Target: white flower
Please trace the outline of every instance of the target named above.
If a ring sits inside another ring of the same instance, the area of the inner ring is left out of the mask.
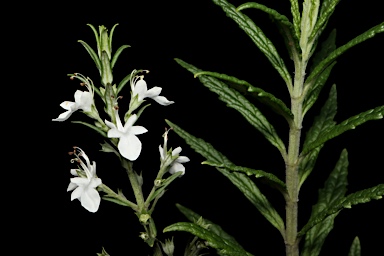
[[[171,154],[171,157],[167,156],[167,142],[168,138],[167,135],[169,131],[168,129],[163,135],[164,139],[164,148],[160,145],[159,144],[159,149],[161,160],[162,163],[170,166],[169,170],[168,170],[170,174],[173,174],[177,172],[182,172],[181,176],[185,174],[185,167],[181,164],[184,163],[191,161],[188,157],[184,156],[179,156],[179,154],[182,150],[182,148],[178,147],[173,150]],[[178,158],[174,159],[176,155],[177,157]]]
[[[130,116],[123,127],[117,109],[116,112],[116,125],[106,120],[105,121],[106,124],[110,129],[106,135],[110,138],[119,138],[118,148],[121,155],[131,161],[136,160],[140,154],[142,146],[140,141],[136,135],[142,134],[148,131],[147,129],[141,126],[133,126],[137,119],[137,115],[135,114]]]
[[[85,91],[85,92],[78,90],[77,90],[74,95],[75,101],[76,102],[66,101],[63,102],[59,105],[67,111],[59,115],[59,117],[55,119],[52,119],[52,121],[64,121],[68,119],[71,115],[74,112],[79,109],[81,109],[86,112],[91,112],[93,101],[93,94],[89,92]]]
[[[143,76],[135,76],[131,81],[131,88],[133,93],[132,97],[134,97],[138,94],[138,102],[140,102],[145,98],[151,98],[153,99],[160,104],[166,106],[171,104],[175,102],[172,101],[168,101],[164,96],[158,96],[161,92],[162,88],[160,87],[154,87],[149,90],[147,90],[147,85],[145,81],[143,80]]]
[[[96,164],[94,160],[91,165],[89,159],[82,149],[75,147],[81,153],[77,154],[75,151],[76,159],[80,165],[82,170],[75,169],[71,169],[71,175],[78,176],[77,170],[81,172],[79,173],[85,174],[85,177],[75,177],[70,179],[70,183],[66,191],[70,191],[74,190],[71,195],[71,201],[77,198],[81,203],[84,208],[91,212],[96,212],[99,207],[101,199],[96,187],[102,184],[101,179],[96,177]],[[86,162],[86,166],[80,158],[81,156]]]

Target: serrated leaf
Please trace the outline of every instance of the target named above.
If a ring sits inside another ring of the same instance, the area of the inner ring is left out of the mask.
[[[248,94],[255,98],[261,102],[269,106],[277,113],[281,115],[290,123],[293,119],[293,115],[290,109],[286,106],[284,102],[277,98],[273,95],[267,92],[260,88],[252,86],[251,84],[244,80],[241,80],[235,77],[215,72],[205,71],[197,73],[193,76],[197,77],[201,75],[205,75],[217,78],[223,80],[227,82],[226,84],[240,92],[244,94],[249,95]]]
[[[290,0],[291,4],[291,12],[293,19],[293,24],[295,32],[297,38],[300,38],[301,36],[300,28],[301,20],[300,12],[298,2],[297,0]]]
[[[285,82],[290,92],[292,88],[292,80],[290,74],[287,69],[282,58],[279,55],[277,51],[272,42],[268,39],[260,28],[247,16],[237,11],[235,7],[224,0],[213,0],[214,3],[222,7],[225,12],[227,16],[234,20],[247,34],[261,51],[268,59],[274,67],[278,72]]]
[[[329,54],[333,52],[336,48],[336,29],[333,29],[330,33],[327,39],[321,44],[321,48],[314,56],[312,60],[312,64],[310,70],[311,71],[323,60],[327,57],[329,56]]]
[[[302,154],[306,154],[311,150],[323,144],[327,141],[349,130],[354,129],[359,125],[371,120],[375,120],[382,119],[384,114],[384,105],[367,111],[363,112],[348,119],[335,126],[329,128],[324,131],[320,134],[316,140],[304,146]]]
[[[376,35],[376,34],[384,32],[384,22],[382,23],[377,25],[373,27],[367,31],[351,40],[346,44],[338,48],[331,53],[330,52],[329,56],[319,63],[315,68],[310,74],[306,80],[305,83],[305,87],[308,86],[316,80],[316,79],[323,71],[326,68],[338,57],[346,51],[352,47]]]
[[[319,9],[320,1],[321,0],[304,0],[303,5],[303,9],[301,19],[301,35],[299,43],[302,50],[303,54],[306,54],[305,58],[307,58],[309,53],[312,49],[313,42],[311,42],[310,37],[316,23]]]
[[[232,108],[236,110],[241,113],[246,120],[260,132],[261,132],[268,141],[273,145],[278,148],[283,157],[286,155],[286,149],[284,144],[278,136],[274,128],[259,110],[242,95],[238,92],[230,88],[224,83],[217,79],[216,78],[203,75],[198,77],[201,82],[210,90],[215,93],[219,95],[219,99],[226,103],[228,107]],[[181,60],[175,59],[179,64],[194,74],[200,73],[202,71],[195,67]]]
[[[330,17],[333,13],[337,5],[340,1],[341,0],[323,0],[322,3],[320,11],[320,15],[312,32],[309,40],[313,40],[315,37],[319,37],[325,28]]]
[[[347,190],[348,158],[347,151],[344,149],[341,154],[339,159],[334,169],[331,173],[326,182],[324,188],[319,190],[319,196],[317,204],[313,206],[311,216],[309,221],[322,211],[331,206],[343,198]],[[338,214],[337,212],[327,217],[321,222],[313,227],[306,233],[305,242],[301,255],[304,256],[316,256],[320,254],[321,248],[329,232],[333,229],[334,219]]]
[[[328,78],[333,67],[337,63],[334,61],[325,69],[319,75],[314,83],[310,85],[310,88],[305,88],[306,92],[304,101],[303,106],[303,116],[309,110],[316,101],[320,93]],[[320,51],[317,52],[313,58],[313,62],[310,69],[310,72],[323,60],[332,52],[337,48],[335,43],[336,37],[336,31],[337,30],[333,29],[327,39],[322,43]]]
[[[264,178],[270,182],[273,186],[278,188],[281,192],[286,192],[286,184],[273,174],[261,170],[257,170],[245,167],[237,166],[232,164],[232,165],[221,164],[208,161],[204,161],[203,164],[206,164],[212,166],[221,168],[225,168],[231,171],[241,172],[247,174],[248,176],[253,175],[257,178]]]
[[[361,256],[361,249],[360,242],[358,237],[355,237],[350,248],[350,250],[348,256]]]
[[[336,61],[335,61],[327,67],[317,78],[316,81],[309,90],[303,103],[303,116],[305,115],[317,100],[321,91],[325,84],[332,70],[332,69],[336,63]]]
[[[321,110],[319,116],[315,116],[314,122],[310,129],[308,130],[303,146],[305,148],[312,143],[318,139],[321,133],[330,128],[336,125],[334,118],[337,112],[337,94],[336,87],[334,84],[331,88],[328,98]],[[320,145],[307,154],[305,154],[299,165],[299,188],[301,186],[312,171],[316,162],[319,153],[323,145]]]
[[[336,203],[330,207],[324,210],[318,214],[302,228],[298,234],[299,237],[303,235],[314,226],[319,223],[323,221],[328,216],[338,212],[344,208],[350,208],[354,205],[362,203],[367,203],[373,199],[377,200],[381,199],[384,194],[384,184],[379,184],[379,185],[353,193],[341,199]]]
[[[274,226],[283,234],[284,230],[284,222],[276,211],[265,197],[259,190],[252,180],[245,175],[241,173],[231,173],[222,168],[215,168],[218,170],[230,180],[233,184],[237,186],[242,193],[250,200],[266,219]],[[187,144],[191,146],[196,152],[200,154],[208,160],[212,162],[218,163],[222,163],[228,165],[232,164],[224,155],[219,152],[210,144],[201,139],[195,137],[183,130],[181,128],[167,120],[166,119],[167,124],[182,138],[186,141]]]
[[[208,160],[213,162],[217,162],[227,164],[231,164],[231,161],[218,151],[210,144],[199,138],[197,138],[187,132],[168,120],[165,120],[166,122],[180,137],[184,139],[187,144],[198,153]]]
[[[183,231],[188,232],[208,242],[208,246],[216,249],[221,250],[227,255],[234,256],[242,256],[246,255],[249,256],[253,255],[249,253],[243,249],[235,244],[219,236],[213,232],[209,230],[203,228],[193,223],[180,222],[171,225],[165,228],[162,232],[179,231]]]
[[[241,11],[245,9],[252,8],[258,9],[265,12],[270,15],[270,16],[274,22],[276,22],[283,36],[288,50],[292,58],[292,54],[295,54],[297,58],[300,51],[299,43],[298,41],[298,37],[296,37],[296,33],[294,27],[294,26],[285,15],[282,15],[275,10],[267,7],[264,5],[253,2],[249,2],[241,5],[236,8],[237,11]]]
[[[223,168],[216,168],[231,181],[245,196],[273,226],[279,230],[284,238],[284,223],[282,219],[278,213],[269,202],[267,198],[262,194],[258,188],[251,179],[244,174],[236,172],[232,173],[227,170]]]
[[[131,46],[127,45],[122,45],[122,46],[118,48],[118,49],[115,53],[112,59],[111,64],[111,68],[113,69],[116,62],[118,58],[124,49],[128,48],[129,47]]]
[[[85,42],[81,40],[78,40],[78,42],[80,42],[84,47],[87,51],[88,53],[91,57],[100,73],[101,73],[101,64],[100,60],[97,55],[91,47]]]
[[[217,235],[230,242],[237,245],[239,247],[243,249],[241,245],[236,241],[234,237],[225,232],[220,226],[207,219],[204,218],[204,223],[209,224],[209,228],[208,229]],[[194,223],[202,217],[202,216],[194,212],[190,209],[186,207],[176,203],[176,207],[181,211],[188,220]]]

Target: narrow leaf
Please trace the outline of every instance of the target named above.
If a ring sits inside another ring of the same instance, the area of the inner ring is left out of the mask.
[[[300,46],[302,50],[304,56],[304,54],[306,54],[305,58],[307,58],[309,53],[312,49],[312,45],[313,45],[310,39],[310,36],[315,26],[317,19],[320,2],[320,0],[304,0],[303,5],[303,9],[301,23],[301,29]]]
[[[275,187],[277,187],[280,191],[285,192],[286,190],[286,184],[273,174],[261,170],[257,170],[249,168],[233,165],[221,164],[208,161],[205,161],[201,164],[205,164],[216,167],[225,168],[230,171],[235,171],[244,173],[248,175],[249,176],[253,175],[257,178],[264,178]]]
[[[314,226],[319,223],[323,221],[328,216],[338,212],[344,208],[350,208],[354,205],[362,203],[367,203],[373,199],[380,200],[384,194],[384,184],[379,184],[377,186],[356,192],[351,194],[344,198],[343,198],[332,206],[324,210],[318,214],[309,222],[302,228],[300,232],[298,232],[298,237],[303,235]]]
[[[334,169],[325,183],[324,188],[319,190],[319,196],[317,204],[313,206],[310,221],[318,214],[342,199],[347,191],[348,157],[347,151],[344,149],[341,154],[339,159]],[[333,229],[334,219],[338,214],[338,212],[327,217],[321,222],[313,227],[306,233],[305,242],[301,255],[304,256],[315,256],[319,255],[323,244],[329,232]]]
[[[313,40],[315,37],[319,37],[326,26],[328,21],[330,17],[333,13],[337,4],[341,1],[339,0],[323,0],[322,3],[320,11],[320,16],[317,21],[315,27],[314,27],[309,40]]]
[[[284,237],[284,222],[276,211],[265,197],[259,190],[249,177],[241,173],[231,173],[223,168],[217,168],[220,172],[228,178],[233,184],[237,186],[242,193],[250,200],[266,219],[271,222],[271,224],[277,228]],[[181,137],[185,140],[187,144],[191,146],[194,150],[208,160],[212,162],[225,164],[230,165],[232,164],[227,158],[215,149],[213,147],[211,144],[207,143],[203,140],[195,137],[183,130],[181,128],[167,120],[166,119],[167,124]]]
[[[336,87],[334,84],[331,88],[328,98],[321,110],[319,116],[315,117],[313,124],[307,133],[303,146],[305,148],[319,138],[320,134],[326,130],[335,126],[337,122],[333,121],[337,111],[337,94]],[[299,165],[299,186],[301,186],[312,171],[316,162],[319,153],[323,145],[319,145],[310,152],[305,154]]]
[[[269,202],[266,197],[262,194],[258,188],[251,179],[244,174],[236,172],[232,173],[227,170],[223,168],[217,168],[220,172],[228,178],[245,196],[274,227],[278,229],[284,238],[284,223],[282,219],[278,213]]]
[[[112,41],[115,28],[119,25],[118,23],[114,25],[111,30],[109,34],[108,40],[109,38],[108,44],[109,48],[112,54]],[[114,66],[112,65],[111,65],[112,67]]]
[[[87,24],[92,30],[94,34],[96,40],[98,52],[98,55],[96,55],[100,58],[101,58],[100,45],[100,41],[99,34],[96,29],[92,24]]]
[[[361,256],[361,250],[360,241],[358,237],[355,237],[351,246],[350,249],[348,256]]]
[[[382,119],[384,114],[384,105],[367,111],[363,112],[348,119],[337,125],[327,129],[320,134],[317,139],[309,144],[304,146],[302,154],[306,154],[311,150],[323,144],[327,141],[349,130],[354,129],[359,125],[371,120],[375,120]]]
[[[209,224],[209,228],[208,229],[217,235],[230,242],[237,245],[238,247],[242,248],[242,246],[236,241],[234,237],[225,232],[220,226],[216,224],[211,221],[204,218],[204,223]],[[194,212],[190,209],[186,207],[179,204],[176,204],[176,206],[180,211],[182,213],[186,216],[188,220],[194,223],[201,218],[202,218],[202,216]]]
[[[202,75],[198,78],[208,89],[215,93],[219,95],[219,99],[226,103],[228,107],[232,108],[240,112],[247,121],[259,131],[263,134],[266,139],[273,145],[278,148],[284,158],[286,154],[286,149],[284,144],[278,136],[274,128],[259,110],[242,95],[238,92],[230,88],[224,83],[217,79],[216,78]],[[183,61],[176,59],[179,64],[194,74],[200,73],[202,71],[195,67]]]
[[[217,162],[227,164],[231,164],[230,160],[228,159],[222,154],[218,151],[210,144],[199,138],[197,138],[190,134],[185,131],[175,124],[174,124],[168,120],[165,120],[166,122],[179,136],[185,140],[188,145],[198,153],[208,160],[213,162]]]
[[[113,69],[116,62],[118,58],[124,49],[128,48],[129,47],[131,46],[127,45],[122,45],[122,46],[118,48],[118,49],[115,53],[112,59],[111,64],[111,68]]]
[[[78,40],[78,42],[80,42],[84,47],[87,51],[93,60],[96,65],[97,69],[98,69],[100,73],[101,71],[101,63],[97,55],[91,47],[85,42],[81,40]]]
[[[190,233],[208,242],[208,246],[220,250],[227,255],[234,256],[243,256],[245,255],[250,256],[252,255],[240,247],[223,238],[219,236],[213,232],[197,225],[193,223],[179,222],[171,225],[165,228],[162,232],[177,231],[185,231]]]
[[[333,67],[337,63],[334,61],[325,69],[319,75],[314,83],[307,86],[312,86],[309,88],[305,88],[306,91],[305,98],[303,105],[303,113],[305,114],[312,106],[316,101],[320,93],[328,78]],[[312,72],[313,69],[332,52],[337,48],[335,43],[336,37],[336,31],[337,30],[333,29],[327,39],[322,43],[320,51],[319,51],[314,55],[313,60],[310,70]]]
[[[205,75],[217,78],[226,81],[229,86],[244,94],[248,95],[248,94],[252,96],[261,102],[269,106],[277,113],[281,115],[290,123],[293,119],[293,115],[290,109],[286,106],[284,102],[277,98],[273,95],[265,91],[260,88],[252,86],[251,84],[244,80],[241,80],[235,77],[224,74],[213,72],[207,71],[203,71],[193,75],[196,77],[203,75]]]
[[[248,35],[253,41],[256,45],[268,59],[286,83],[287,86],[290,92],[292,88],[292,80],[290,74],[287,69],[282,58],[279,55],[277,51],[272,42],[268,39],[260,28],[247,16],[237,11],[235,7],[224,0],[213,0],[214,3],[222,7],[225,12],[227,16],[234,20]]]
[[[301,36],[300,26],[301,22],[300,10],[299,9],[298,0],[290,0],[291,4],[291,11],[293,19],[293,23],[295,32],[297,38],[300,38]]]
[[[305,86],[308,86],[310,84],[314,82],[318,75],[322,73],[322,71],[326,68],[339,56],[352,47],[366,40],[375,36],[376,34],[381,33],[384,31],[384,22],[382,23],[377,25],[360,35],[356,37],[350,41],[346,44],[338,48],[331,53],[327,58],[320,62],[307,78],[305,82]]]

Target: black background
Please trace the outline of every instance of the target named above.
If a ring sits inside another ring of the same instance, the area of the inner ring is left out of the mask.
[[[65,100],[73,100],[73,94],[79,87],[78,83],[69,80],[66,74],[78,72],[90,77],[99,85],[98,72],[92,60],[77,40],[83,40],[95,48],[94,32],[85,24],[104,25],[109,28],[118,23],[113,39],[113,50],[124,44],[130,45],[119,58],[114,71],[114,82],[118,82],[134,69],[147,69],[151,71],[145,78],[149,87],[158,86],[163,88],[162,95],[176,103],[165,107],[149,100],[152,105],[147,108],[137,124],[146,127],[150,132],[139,136],[144,145],[141,156],[134,164],[135,171],[143,171],[145,193],[149,192],[159,164],[158,145],[162,144],[162,135],[166,126],[164,119],[169,119],[197,137],[204,139],[238,165],[271,172],[284,180],[284,164],[277,151],[235,111],[230,109],[188,72],[177,64],[172,58],[179,58],[202,69],[235,76],[274,94],[289,105],[288,93],[282,79],[244,32],[219,7],[207,0],[193,1],[132,1],[116,4],[111,2],[100,5],[94,3],[90,6],[61,4],[49,7],[50,11],[40,18],[43,25],[39,28],[46,36],[39,46],[43,46],[44,72],[43,89],[51,95],[45,102],[50,140],[45,141],[50,164],[40,168],[47,180],[39,187],[46,193],[40,196],[41,206],[35,210],[43,222],[45,238],[40,241],[47,255],[96,255],[103,245],[111,255],[151,255],[151,251],[138,236],[142,230],[136,217],[130,209],[102,200],[98,213],[89,213],[76,201],[70,202],[70,193],[65,191],[69,182],[71,165],[67,153],[75,145],[83,148],[90,158],[97,162],[97,175],[112,189],[122,188],[127,198],[134,200],[127,178],[114,156],[99,151],[102,138],[86,127],[70,123],[70,120],[84,120],[85,116],[79,112],[63,123],[49,121],[64,111],[58,105]],[[277,230],[273,228],[227,179],[214,169],[200,164],[204,159],[193,151],[174,133],[169,134],[169,146],[183,148],[182,154],[192,159],[186,165],[186,175],[174,182],[159,203],[153,215],[156,222],[161,240],[175,236],[176,255],[181,255],[188,236],[185,232],[162,234],[161,229],[173,223],[186,220],[175,207],[175,203],[183,204],[224,228],[227,232],[236,237],[246,250],[256,255],[284,255],[284,243]],[[299,226],[304,225],[317,198],[317,193],[335,164],[343,147],[348,149],[350,162],[348,194],[384,182],[384,169],[382,164],[384,139],[382,135],[384,121],[369,122],[326,143],[318,159],[318,165],[301,189],[299,209]],[[311,109],[304,122],[304,135],[324,101],[332,84],[337,83],[339,105],[336,121],[340,122],[353,115],[383,104],[383,81],[382,76],[384,53],[383,49],[384,35],[380,35],[355,47],[340,57],[316,106]],[[363,255],[382,254],[383,231],[384,201],[380,200],[343,210],[336,219],[334,228],[324,245],[321,255],[347,255],[352,240],[356,235],[361,239]],[[383,20],[382,10],[375,0],[365,1],[363,6],[357,0],[340,2],[323,35],[323,40],[333,27],[337,29],[337,46],[342,45]],[[288,57],[277,29],[263,12],[251,9],[245,11],[273,42],[293,75],[293,65]],[[283,119],[260,104],[255,103],[275,127],[283,141],[287,142],[287,126]],[[284,200],[278,193],[262,184],[257,183],[284,219]],[[265,1],[258,1],[291,18],[289,1]],[[127,86],[119,105],[123,109],[128,107],[130,96]],[[242,1],[230,1],[237,6]]]

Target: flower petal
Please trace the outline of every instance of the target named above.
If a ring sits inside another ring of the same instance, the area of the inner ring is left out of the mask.
[[[174,161],[180,163],[185,163],[190,161],[190,159],[188,157],[184,156],[180,156]]]
[[[159,149],[160,155],[162,160],[164,160],[164,151],[162,147],[160,146],[162,145],[159,145]]]
[[[79,102],[76,102],[78,108],[83,110],[90,113],[93,102],[93,97],[91,93],[89,92],[81,92],[80,90],[81,94],[80,97]]]
[[[161,105],[162,105],[166,106],[171,104],[175,102],[174,101],[170,101],[168,100],[163,96],[157,96],[152,98],[154,99],[154,100]]]
[[[135,123],[137,119],[137,115],[135,114],[134,114],[130,116],[124,126],[124,131],[126,131],[131,127],[132,127],[134,123]]]
[[[107,136],[109,137],[107,138],[119,138],[123,136],[124,134],[117,129],[115,128],[111,128],[113,129],[108,130]]]
[[[78,187],[72,192],[71,197],[71,201],[73,201],[75,199],[80,198],[83,192],[84,188],[83,186],[80,186]]]
[[[148,132],[148,130],[142,126],[133,126],[131,129],[131,133],[135,134],[136,135],[142,134]]]
[[[131,161],[133,161],[137,159],[140,154],[142,146],[141,142],[135,135],[131,134],[129,136],[125,136],[121,137],[118,144],[118,148],[121,155]]]
[[[68,119],[74,111],[70,110],[69,110],[65,112],[60,114],[58,117],[59,118],[53,119],[51,120],[54,121],[64,121]]]
[[[145,97],[152,98],[156,97],[157,96],[161,93],[162,88],[160,87],[154,87],[152,88],[146,92]]]
[[[172,156],[178,155],[182,150],[182,148],[180,147],[175,148],[172,152]]]
[[[96,189],[89,187],[88,187],[81,196],[80,201],[81,201],[81,205],[86,209],[91,212],[95,212],[98,210],[100,203],[101,199],[99,194]]]
[[[67,192],[70,191],[74,190],[77,186],[78,187],[76,184],[71,182],[68,186],[67,191]]]
[[[107,120],[105,120],[105,122],[108,127],[112,129],[117,129],[117,128],[114,123],[110,122]]]
[[[172,174],[176,173],[177,172],[182,172],[182,174],[183,176],[185,172],[185,168],[182,164],[175,162],[174,163],[169,170],[169,173]]]
[[[138,95],[138,100],[139,102],[143,100],[147,92],[147,86],[146,82],[142,79],[140,79],[140,80],[136,82],[135,87],[133,93],[134,97],[137,93]]]

